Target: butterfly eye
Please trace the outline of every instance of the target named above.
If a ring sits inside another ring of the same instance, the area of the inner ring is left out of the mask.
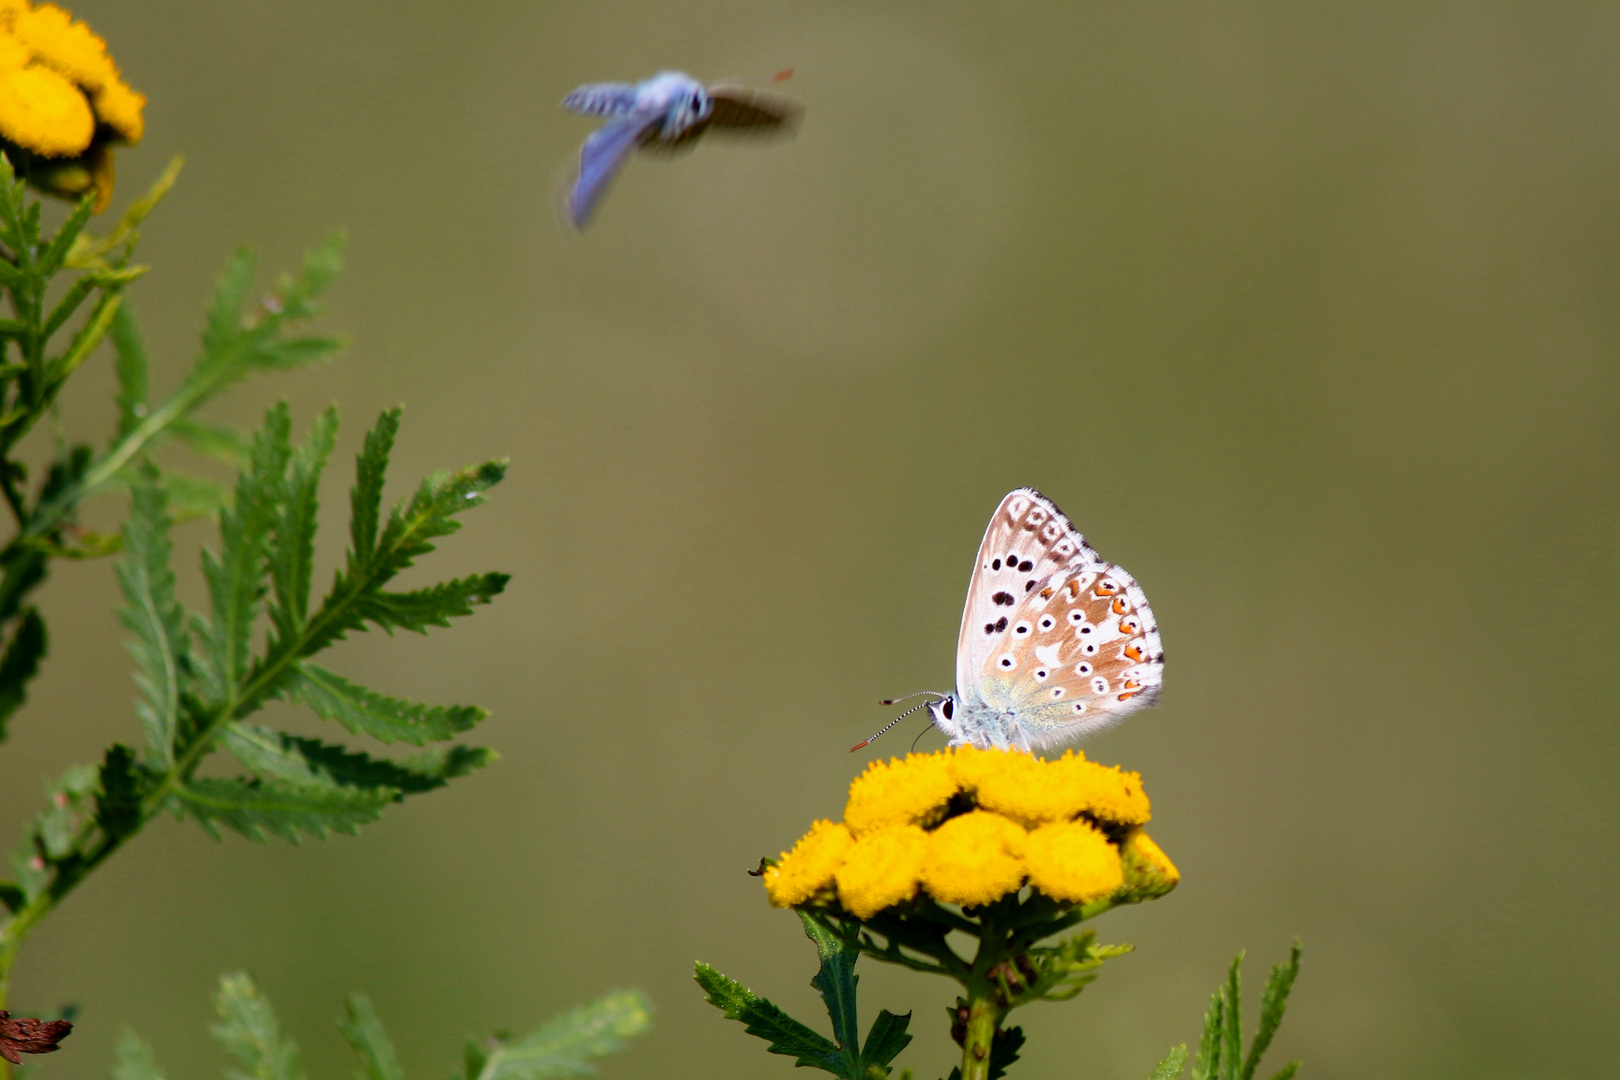
[[[946,698],[941,706],[941,714],[948,720],[952,719],[954,710],[954,703],[952,699]]]

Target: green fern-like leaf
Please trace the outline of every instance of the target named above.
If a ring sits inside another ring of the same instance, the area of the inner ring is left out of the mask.
[[[1176,1080],[1181,1074],[1188,1054],[1187,1047],[1183,1044],[1173,1048],[1154,1070],[1150,1080]]]
[[[614,992],[562,1015],[530,1035],[513,1040],[500,1040],[480,1056],[477,1070],[469,1073],[469,1080],[543,1080],[590,1075],[596,1071],[592,1060],[622,1050],[627,1040],[645,1032],[651,1024],[651,1007],[644,995],[636,991]]]
[[[48,638],[44,622],[35,608],[29,607],[22,611],[17,627],[0,660],[0,743],[6,739],[8,718],[25,702],[27,685],[37,674],[40,662],[47,650]]]
[[[131,486],[131,512],[124,529],[124,555],[115,569],[127,603],[119,611],[120,622],[134,635],[128,646],[138,665],[137,681],[142,693],[136,710],[146,731],[149,759],[160,766],[170,765],[179,722],[183,680],[189,664],[189,642],[183,613],[175,595],[175,579],[170,564],[170,520],[167,510],[167,494],[158,481],[156,470],[147,466]]]
[[[331,782],[290,783],[256,779],[195,778],[176,788],[180,808],[217,837],[222,826],[257,842],[273,836],[296,843],[304,836],[323,839],[333,833],[354,834],[360,825],[376,820],[385,806],[399,795],[395,789],[384,787],[359,787]]]
[[[281,497],[270,561],[275,600],[271,613],[276,632],[282,641],[291,641],[303,630],[307,617],[312,577],[319,482],[334,444],[338,426],[336,408],[328,408],[314,426],[305,443],[292,457],[286,483]]]
[[[157,1063],[153,1052],[149,1045],[133,1031],[127,1028],[120,1033],[114,1048],[115,1061],[111,1071],[111,1080],[164,1080],[164,1076]]]
[[[279,1021],[272,1007],[245,972],[222,977],[216,1000],[216,1009],[219,1021],[212,1029],[213,1034],[231,1055],[247,1069],[246,1073],[230,1070],[226,1075],[233,1080],[302,1080],[304,1075],[298,1064],[298,1050],[296,1044],[282,1033]]]
[[[404,1080],[404,1074],[398,1062],[394,1048],[366,995],[357,993],[348,997],[345,1018],[338,1024],[343,1036],[361,1060],[362,1067],[358,1080]]]
[[[430,742],[447,740],[479,723],[487,714],[481,709],[470,706],[426,706],[380,695],[307,661],[298,665],[283,686],[283,692],[288,698],[306,704],[321,718],[338,722],[353,732],[366,734],[385,743],[398,742],[421,746]]]
[[[767,1042],[767,1052],[794,1058],[796,1066],[817,1068],[837,1076],[845,1076],[847,1071],[844,1055],[836,1044],[786,1013],[772,1002],[700,961],[696,966],[696,980],[705,993],[708,1002],[721,1010],[725,1018],[742,1022],[747,1033]]]

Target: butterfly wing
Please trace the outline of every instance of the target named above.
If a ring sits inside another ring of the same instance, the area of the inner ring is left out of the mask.
[[[589,136],[582,147],[579,173],[568,199],[568,213],[575,228],[583,228],[600,198],[628,155],[652,125],[659,121],[659,113],[633,113],[626,117],[613,121]]]
[[[714,128],[747,135],[774,135],[791,133],[797,126],[804,109],[799,102],[778,94],[732,85],[717,85],[707,89],[712,103],[712,111],[709,121]]]
[[[1026,487],[1006,495],[986,531],[972,577],[958,645],[957,686],[967,713],[999,729],[1000,741],[1030,749],[1061,744],[1107,726],[1156,699],[1162,685],[1163,655],[1154,615],[1140,587],[1122,568],[1105,562],[1049,499]],[[972,738],[973,724],[963,731]]]
[[[607,82],[582,85],[569,94],[562,102],[563,108],[578,115],[590,116],[619,117],[627,115],[634,110],[637,96],[637,87],[631,84]]]

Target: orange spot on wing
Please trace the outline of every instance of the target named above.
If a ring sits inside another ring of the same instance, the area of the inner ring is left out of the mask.
[[[1080,591],[1080,586],[1077,579],[1072,579],[1067,583],[1066,587],[1069,592],[1072,599],[1077,599]]]
[[[1129,610],[1129,605],[1124,596],[1118,596],[1113,602],[1111,606],[1112,612],[1117,615],[1121,615],[1126,614]]]
[[[1101,597],[1106,597],[1118,595],[1122,590],[1118,584],[1111,581],[1104,580],[1098,582],[1094,588],[1094,595]]]
[[[1136,643],[1133,642],[1124,649],[1124,655],[1134,662],[1142,662],[1144,659],[1144,655]]]
[[[1051,587],[1047,587],[1040,592],[1041,599],[1050,599],[1054,591]]]

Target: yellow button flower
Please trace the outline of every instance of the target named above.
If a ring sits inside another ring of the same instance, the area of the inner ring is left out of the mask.
[[[1120,904],[1164,895],[1178,880],[1174,867],[1139,827],[1151,816],[1138,774],[1100,765],[1073,751],[1048,762],[1023,752],[961,748],[872,763],[852,784],[843,823],[818,822],[765,878],[768,895],[775,906],[835,905],[860,920],[908,903],[923,890],[937,902],[979,907],[1029,886],[1060,904],[1086,904],[1109,898]]]
[[[93,191],[97,213],[110,201],[114,178],[110,146],[116,143],[136,144],[143,135],[145,98],[126,84],[100,37],[56,4],[31,5],[24,0],[0,0],[0,150],[11,160],[16,171],[36,187],[54,195],[76,198]]]
[[[898,824],[935,824],[958,789],[949,757],[938,754],[910,754],[903,760],[875,761],[852,783],[844,821],[858,837],[868,831]]]
[[[789,907],[804,903],[833,884],[835,874],[841,868],[854,841],[848,829],[843,824],[822,820],[814,823],[808,833],[802,837],[790,852],[784,853],[778,865],[767,869],[764,876],[764,883],[773,906]]]
[[[1169,893],[1180,881],[1179,871],[1152,839],[1139,829],[1133,829],[1126,837],[1121,849],[1122,865],[1126,883],[1138,899],[1150,899]]]
[[[904,824],[868,831],[856,840],[843,865],[836,873],[836,885],[839,902],[846,910],[864,920],[884,909],[911,899],[916,894],[925,857],[929,850],[929,834],[917,825]]]
[[[929,836],[927,855],[921,870],[922,883],[932,897],[940,901],[968,906],[983,905],[1021,888],[1026,874],[1023,853],[1028,834],[1016,822],[996,814],[976,810],[947,821]]]
[[[1048,896],[1061,901],[1085,903],[1112,895],[1124,885],[1120,853],[1098,829],[1083,820],[1068,822],[1051,822],[1036,829],[1028,835],[1025,859],[1032,885]]]

